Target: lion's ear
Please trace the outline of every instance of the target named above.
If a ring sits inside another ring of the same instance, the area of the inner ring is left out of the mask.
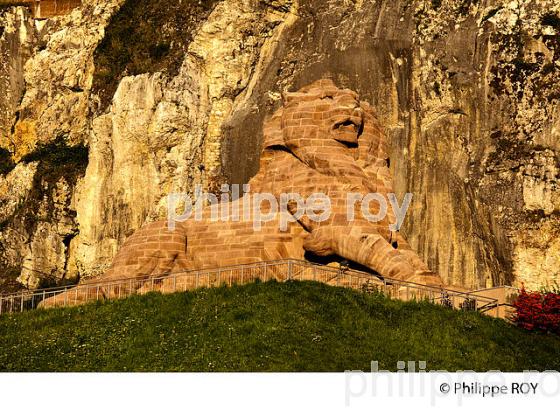
[[[271,117],[265,120],[263,128],[263,150],[274,146],[279,147],[285,147],[285,144],[282,131],[282,115],[283,109],[280,109]]]

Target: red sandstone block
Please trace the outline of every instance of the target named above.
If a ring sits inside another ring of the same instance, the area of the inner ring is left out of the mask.
[[[320,103],[322,104],[318,104],[315,106],[315,110],[319,112],[325,112],[330,110],[331,109],[331,105],[330,104],[326,104]]]
[[[169,241],[173,243],[185,245],[187,243],[187,239],[184,237],[173,237],[171,241]]]
[[[238,242],[240,243],[232,243],[229,245],[230,249],[234,250],[237,249],[244,249],[248,246],[247,245],[246,243],[242,243]]]
[[[204,223],[198,223],[200,224],[195,224],[189,228],[190,233],[194,234],[197,233],[201,233],[207,230],[208,230],[208,225],[207,225]]]
[[[180,244],[174,243],[165,242],[163,243],[159,243],[157,250],[158,249],[166,251],[177,251],[184,252],[186,248],[184,244]]]
[[[158,241],[170,241],[176,238],[173,235],[169,234],[161,234],[157,237]]]

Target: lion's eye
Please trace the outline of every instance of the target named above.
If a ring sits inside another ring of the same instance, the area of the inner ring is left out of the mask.
[[[358,127],[353,121],[349,120],[345,120],[345,121],[335,124],[335,129],[352,129],[355,131],[359,130],[358,129]]]
[[[364,126],[363,122],[358,123],[351,119],[349,119],[335,123],[333,128],[335,131],[344,132],[356,133],[358,138],[360,137],[363,132]]]

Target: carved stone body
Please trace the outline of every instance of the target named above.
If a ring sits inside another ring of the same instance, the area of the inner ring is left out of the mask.
[[[360,101],[354,91],[338,89],[331,80],[320,80],[298,91],[284,95],[284,105],[264,124],[264,140],[259,172],[250,180],[251,193],[270,193],[280,201],[281,194],[297,193],[305,199],[314,193],[326,193],[331,202],[329,219],[317,223],[304,216],[297,221],[289,223],[286,231],[280,230],[281,212],[276,212],[272,220],[263,223],[259,231],[254,230],[253,221],[234,221],[232,216],[226,221],[212,221],[211,214],[225,204],[217,204],[204,208],[202,222],[191,219],[177,223],[173,231],[168,230],[167,221],[151,223],[137,231],[125,242],[108,271],[100,277],[86,283],[133,278],[149,275],[161,277],[167,274],[190,269],[199,269],[288,258],[325,258],[335,256],[359,264],[381,276],[437,286],[442,284],[441,278],[429,269],[410,247],[400,233],[391,231],[389,227],[396,220],[389,206],[387,218],[373,224],[364,218],[359,203],[355,204],[354,221],[348,221],[348,193],[370,194],[375,192],[384,195],[393,192],[385,136],[370,105]],[[376,215],[379,210],[378,202],[370,201],[369,212]],[[291,201],[286,207],[292,215],[298,211]],[[55,304],[52,297],[45,302],[45,306]],[[72,294],[74,299],[81,301],[86,297]],[[261,212],[271,211],[263,204]],[[105,292],[103,297],[111,297],[110,292]],[[65,298],[63,293],[56,298]]]

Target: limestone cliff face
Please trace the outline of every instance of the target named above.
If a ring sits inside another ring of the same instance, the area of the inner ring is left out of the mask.
[[[558,187],[559,161],[558,151],[559,5],[553,1],[444,1],[308,1],[298,9],[299,18],[286,35],[291,41],[283,42],[251,105],[262,107],[273,103],[269,97],[287,87],[300,86],[322,76],[332,76],[338,83],[356,90],[377,108],[392,141],[391,165],[399,193],[411,192],[416,195],[403,230],[413,246],[435,271],[440,272],[448,282],[474,287],[514,282],[536,287],[557,280],[559,212]],[[251,162],[244,170],[234,166],[249,157],[243,143],[249,136],[246,131],[265,114],[241,112],[226,123],[224,159],[226,173],[235,181],[242,181],[255,170]],[[259,146],[257,136],[249,145]]]
[[[0,95],[0,132],[3,136],[8,135],[24,90],[24,64],[31,57],[36,40],[34,22],[28,10],[24,8],[12,8],[4,13],[0,18],[2,42],[0,42],[0,85],[2,92]]]
[[[185,1],[170,8],[156,0],[89,0],[69,14],[46,20],[33,20],[25,7],[0,10],[0,258],[0,269],[12,268],[27,287],[99,274],[106,268],[126,237],[146,222],[163,216],[168,192],[189,191],[199,182],[214,190],[221,182],[245,183],[257,170],[264,117],[279,106],[281,94],[328,75],[340,86],[352,88],[375,107],[392,142],[391,166],[398,193],[412,192],[415,196],[403,230],[412,246],[447,282],[472,287],[522,282],[534,288],[558,279],[560,256],[560,196],[558,189],[560,138],[560,5],[554,0],[501,1],[495,0],[310,0],[306,2],[257,0]],[[150,15],[133,29],[122,23]],[[136,6],[150,12],[137,13]]]
[[[93,70],[93,53],[103,34],[104,27],[121,2],[111,1],[100,3],[96,1],[84,1],[84,6],[67,15],[47,20],[32,20],[29,10],[23,7],[1,9],[0,46],[3,50],[0,82],[6,86],[0,95],[7,95],[12,102],[0,100],[0,110],[4,115],[0,119],[0,147],[4,165],[0,173],[0,185],[5,187],[0,204],[0,246],[3,250],[0,260],[0,268],[20,271],[19,281],[28,286],[52,285],[65,280],[75,280],[78,273],[71,263],[74,245],[71,240],[78,234],[75,206],[75,188],[87,165],[87,137],[90,127],[90,93]],[[16,209],[3,206],[5,202],[16,201]],[[13,184],[20,179],[23,184]],[[16,38],[15,27],[19,33]]]

